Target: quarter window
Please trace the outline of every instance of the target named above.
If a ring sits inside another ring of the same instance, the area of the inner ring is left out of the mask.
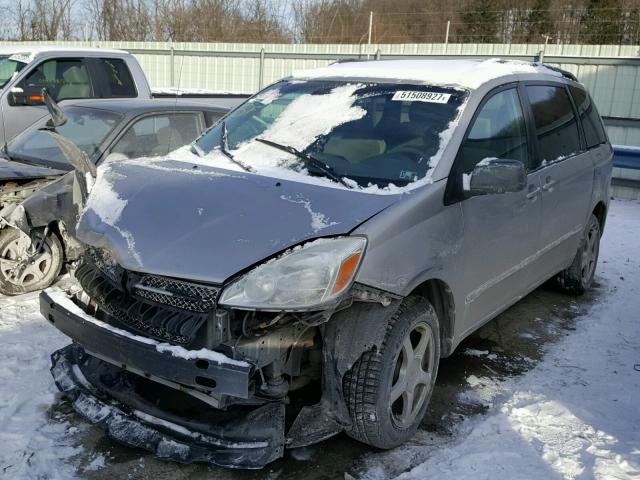
[[[587,148],[591,148],[607,142],[607,137],[601,119],[591,98],[583,89],[577,87],[569,86],[570,90],[578,109],[578,111],[584,131]]]
[[[123,59],[99,59],[98,63],[103,72],[107,90],[103,95],[108,98],[117,98],[136,97],[137,94],[134,82],[128,67]]]
[[[535,129],[538,143],[540,161],[544,164],[571,156],[580,151],[580,140],[578,126],[568,94],[564,87],[534,85],[526,87],[527,96],[533,113]]]
[[[528,145],[526,127],[523,113],[517,90],[513,88],[499,92],[490,98],[482,107],[475,120],[468,136],[461,148],[458,160],[461,164],[460,172],[469,174],[479,162],[488,158],[519,160],[528,168],[529,164]]]

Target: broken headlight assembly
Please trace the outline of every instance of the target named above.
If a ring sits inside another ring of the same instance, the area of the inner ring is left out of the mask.
[[[235,281],[225,288],[219,301],[222,305],[243,309],[280,310],[300,310],[318,308],[336,301],[350,286],[364,255],[367,240],[363,237],[344,237],[338,238],[316,240],[294,249],[273,260],[259,266]]]

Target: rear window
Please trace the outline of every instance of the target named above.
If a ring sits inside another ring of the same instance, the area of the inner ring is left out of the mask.
[[[585,135],[586,143],[587,148],[591,148],[607,142],[606,134],[600,117],[594,103],[586,91],[578,87],[570,86],[570,90],[578,109],[579,114]]]
[[[123,59],[100,59],[98,63],[101,69],[104,73],[105,86],[106,88],[105,97],[114,98],[125,98],[136,97],[137,93],[133,79],[128,67]]]
[[[568,94],[564,87],[535,85],[526,87],[527,96],[532,109],[538,143],[540,160],[543,164],[565,158],[580,152],[580,142],[578,126]]]

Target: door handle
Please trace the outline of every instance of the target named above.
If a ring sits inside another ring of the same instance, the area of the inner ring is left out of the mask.
[[[535,187],[534,189],[530,188],[529,192],[526,194],[526,198],[530,200],[533,199],[535,199],[540,191],[540,189],[539,187]]]
[[[551,179],[550,177],[547,177],[546,182],[542,187],[543,192],[544,191],[548,191],[551,190],[556,183],[556,181]]]

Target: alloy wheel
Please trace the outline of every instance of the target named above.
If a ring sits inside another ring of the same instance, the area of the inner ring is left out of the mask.
[[[5,279],[9,282],[20,287],[27,288],[43,280],[49,272],[53,264],[53,258],[51,246],[48,239],[34,238],[34,243],[41,243],[40,249],[36,252],[30,238],[25,235],[22,235],[6,245],[0,253],[0,271]]]
[[[399,428],[407,428],[412,425],[425,402],[430,391],[435,362],[434,336],[431,327],[425,322],[419,322],[406,335],[397,356],[391,385],[390,402],[389,406],[392,420]]]

